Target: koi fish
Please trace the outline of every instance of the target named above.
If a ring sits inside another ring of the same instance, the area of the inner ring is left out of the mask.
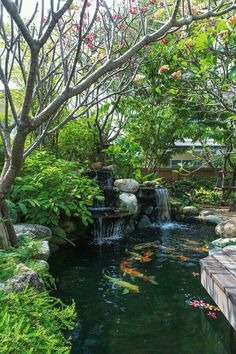
[[[186,261],[191,259],[191,257],[182,255],[176,255],[176,258],[182,260],[182,261]]]
[[[162,245],[160,246],[162,250],[169,252],[171,251],[175,251],[175,247],[171,246],[164,246]]]
[[[124,267],[123,269],[124,273],[128,274],[132,277],[137,277],[143,279],[145,281],[147,281],[154,285],[158,285],[157,281],[155,280],[155,276],[148,276],[139,272],[135,269],[127,267]]]
[[[130,291],[132,292],[136,292],[136,293],[140,292],[140,290],[138,286],[122,280],[121,278],[114,278],[109,276],[105,274],[104,273],[104,277],[114,284],[118,286],[119,287],[124,289],[123,293],[126,294]]]
[[[145,257],[150,257],[155,253],[151,250],[148,250],[144,252],[143,255]]]
[[[144,256],[139,254],[140,253],[130,252],[129,253],[131,256],[131,258],[137,261],[144,262],[148,262],[152,261],[152,258],[148,256]]]
[[[159,243],[158,241],[155,241],[146,243],[139,244],[134,246],[133,249],[137,251],[141,251],[147,248],[155,248],[159,247]]]
[[[123,270],[126,266],[130,264],[130,260],[122,260],[120,264],[120,268],[123,272]]]
[[[200,252],[208,252],[208,246],[204,247],[198,247],[192,250],[194,250]]]

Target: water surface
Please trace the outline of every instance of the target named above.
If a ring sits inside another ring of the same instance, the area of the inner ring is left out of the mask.
[[[184,225],[167,223],[161,227],[152,228],[107,245],[98,246],[88,243],[80,244],[77,248],[66,247],[55,253],[50,260],[51,273],[56,277],[58,291],[57,294],[64,302],[69,303],[74,299],[78,313],[78,324],[72,334],[74,342],[72,353],[77,354],[217,354],[236,353],[235,349],[230,341],[231,328],[227,321],[222,314],[216,311],[217,318],[211,318],[206,309],[195,308],[189,305],[190,300],[202,300],[207,303],[214,304],[212,300],[200,284],[200,278],[195,274],[200,272],[199,259],[207,255],[205,247],[206,243],[214,238],[214,231],[211,227],[196,225]],[[129,260],[128,266],[147,276],[155,276],[158,285],[153,284],[138,277],[133,278],[128,274],[124,275],[120,268],[123,260]],[[123,289],[109,281],[104,274],[111,277],[120,278],[139,287],[140,292],[130,292],[123,295]],[[152,253],[151,261],[143,262],[133,259],[129,252],[137,252],[142,256],[146,250]],[[144,250],[136,250],[138,244],[154,241],[153,245]]]

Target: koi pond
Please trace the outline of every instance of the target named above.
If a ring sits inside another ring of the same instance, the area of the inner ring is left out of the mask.
[[[117,240],[109,244],[97,245],[86,242],[81,243],[75,248],[68,246],[53,254],[50,259],[51,272],[55,276],[57,284],[57,296],[67,303],[75,301],[78,313],[78,323],[73,332],[68,334],[73,337],[73,346],[72,353],[77,354],[215,354],[236,353],[234,333],[227,321],[200,284],[200,274],[199,259],[207,255],[207,244],[215,237],[213,228],[209,226],[167,223],[159,226],[147,229],[134,235]]]

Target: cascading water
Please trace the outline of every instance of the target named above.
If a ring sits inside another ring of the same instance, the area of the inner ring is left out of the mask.
[[[117,191],[113,190],[114,179],[114,175],[111,171],[103,170],[96,170],[98,171],[93,171],[89,174],[91,178],[93,178],[97,180],[104,194],[104,201],[101,201],[94,199],[93,207],[89,208],[90,212],[91,211],[94,222],[93,227],[94,243],[100,245],[106,243],[110,243],[115,240],[119,239],[121,237],[123,228],[125,223],[125,214],[120,212],[116,207]]]
[[[100,245],[104,244],[105,243],[109,243],[120,238],[121,237],[122,229],[124,225],[124,219],[122,218],[108,218],[101,216],[100,216],[94,220],[94,243]]]
[[[155,188],[155,192],[156,202],[158,210],[158,222],[163,222],[172,220],[171,219],[170,212],[169,195],[168,190],[164,188]]]

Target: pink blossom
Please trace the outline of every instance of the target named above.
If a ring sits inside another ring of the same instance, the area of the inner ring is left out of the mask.
[[[210,312],[210,310],[207,314],[208,316],[213,318],[216,319],[217,317],[216,313],[214,312]]]
[[[135,15],[137,12],[137,7],[133,6],[134,7],[130,7],[128,10],[129,13],[133,15]]]
[[[85,36],[85,40],[89,41],[89,42],[93,41],[94,37],[94,36],[92,33],[91,35],[87,35]]]
[[[150,10],[146,7],[142,7],[141,10],[141,12],[145,13],[149,11]]]
[[[147,4],[151,5],[155,5],[156,4],[156,0],[149,0],[149,3]]]
[[[88,42],[87,45],[90,49],[93,48],[94,44],[93,42]]]

